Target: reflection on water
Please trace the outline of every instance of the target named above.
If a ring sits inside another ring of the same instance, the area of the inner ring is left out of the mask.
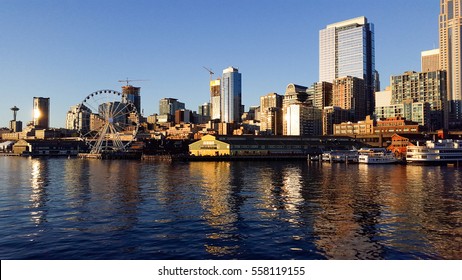
[[[462,259],[462,170],[454,167],[412,166],[385,165],[379,166],[310,163],[304,162],[203,162],[177,163],[147,163],[135,161],[110,161],[67,159],[33,159],[0,157],[0,258],[6,259],[266,259]]]
[[[47,161],[42,161],[35,159],[30,159],[31,167],[31,181],[30,185],[31,189],[30,196],[30,214],[32,222],[38,225],[46,221],[46,214],[47,210],[46,206],[47,198],[47,188],[49,183],[48,178]]]

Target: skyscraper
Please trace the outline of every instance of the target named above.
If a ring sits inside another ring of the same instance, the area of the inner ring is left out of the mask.
[[[181,109],[185,109],[185,104],[181,102],[174,98],[163,98],[159,100],[159,115],[169,115],[170,117],[174,117],[176,111]]]
[[[349,76],[356,77],[364,80],[365,84],[365,101],[366,114],[372,114],[374,109],[374,97],[375,79],[374,81],[375,70],[374,24],[368,22],[365,16],[360,17],[328,25],[325,29],[319,31],[319,82],[323,81],[332,83],[334,79]]]
[[[434,49],[432,50],[422,51],[421,54],[421,72],[428,72],[437,71],[440,69],[439,58],[439,49]]]
[[[49,119],[50,107],[49,109],[50,102],[50,98],[38,97],[34,97],[33,100],[33,123],[36,128],[43,129],[48,129],[49,127]]]
[[[462,10],[461,4],[462,0],[441,0],[439,20],[439,34],[440,56],[440,66],[441,70],[446,70],[447,74],[447,93],[449,120],[449,127],[461,129],[462,127],[462,84],[462,71],[461,66],[462,52],[461,48],[462,18],[461,14]]]
[[[365,99],[365,87],[364,80],[356,77],[347,76],[347,77],[338,78],[334,80],[333,87],[333,106],[350,111],[350,121],[359,121],[364,120],[367,115],[366,110],[364,99]]]
[[[211,106],[211,112],[210,116],[212,120],[220,120],[221,118],[221,80],[219,77],[218,79],[210,81],[210,90],[211,98],[210,102]]]
[[[141,111],[141,104],[140,87],[134,87],[130,85],[126,85],[128,86],[122,86],[123,101],[125,104],[127,99],[128,100],[136,107],[138,115],[141,116],[142,112]]]
[[[221,83],[221,121],[228,123],[239,123],[242,113],[242,98],[241,79],[241,75],[235,67],[229,67],[223,70],[223,75]]]
[[[282,129],[283,119],[282,112],[282,108],[283,96],[276,93],[271,93],[260,97],[260,128],[261,132],[271,135],[282,135],[283,130]]]
[[[410,106],[415,102],[419,102],[423,104],[427,107],[422,125],[426,126],[427,130],[434,131],[443,128],[447,128],[445,107],[447,92],[446,94],[447,76],[446,71],[419,72],[408,71],[401,75],[391,77],[391,88],[392,92],[391,99],[391,104],[410,104]],[[406,117],[411,120],[408,116],[401,116]]]

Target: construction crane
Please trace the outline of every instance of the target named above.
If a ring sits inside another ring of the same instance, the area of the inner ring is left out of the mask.
[[[131,80],[127,78],[128,79],[122,80],[118,80],[118,82],[125,82],[127,86],[129,86],[129,82],[140,81],[150,81],[148,80]]]
[[[212,81],[212,77],[214,74],[214,72],[210,69],[204,66],[202,67],[207,70],[209,72],[210,76],[210,81]]]

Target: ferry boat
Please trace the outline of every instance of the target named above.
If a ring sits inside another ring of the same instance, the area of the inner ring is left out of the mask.
[[[427,141],[422,147],[418,142],[416,146],[411,146],[407,147],[406,162],[409,163],[432,164],[445,164],[452,163],[452,164],[462,162],[462,141],[456,140],[447,139],[445,140],[431,141]]]
[[[388,151],[384,148],[370,148],[366,149],[361,149],[357,152],[359,152],[358,161],[359,163],[370,164],[382,164],[397,163],[398,159],[394,156],[394,154]]]

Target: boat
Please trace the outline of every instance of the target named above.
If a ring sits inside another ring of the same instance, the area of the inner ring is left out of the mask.
[[[368,148],[366,149],[361,149],[357,152],[359,153],[358,160],[359,163],[368,164],[382,164],[397,163],[398,159],[394,156],[394,154],[384,148]]]
[[[356,150],[333,150],[335,151],[330,151],[322,153],[322,161],[337,162],[357,163],[358,161],[358,151]]]
[[[445,140],[432,141],[430,140],[425,142],[424,145],[420,145],[418,142],[416,146],[408,146],[406,156],[406,162],[412,164],[458,164],[460,161],[462,164],[462,141],[460,140],[445,139]]]
[[[331,159],[331,153],[333,152],[329,151],[325,151],[327,152],[323,152],[321,156],[321,160],[324,161],[329,161],[330,163]]]

